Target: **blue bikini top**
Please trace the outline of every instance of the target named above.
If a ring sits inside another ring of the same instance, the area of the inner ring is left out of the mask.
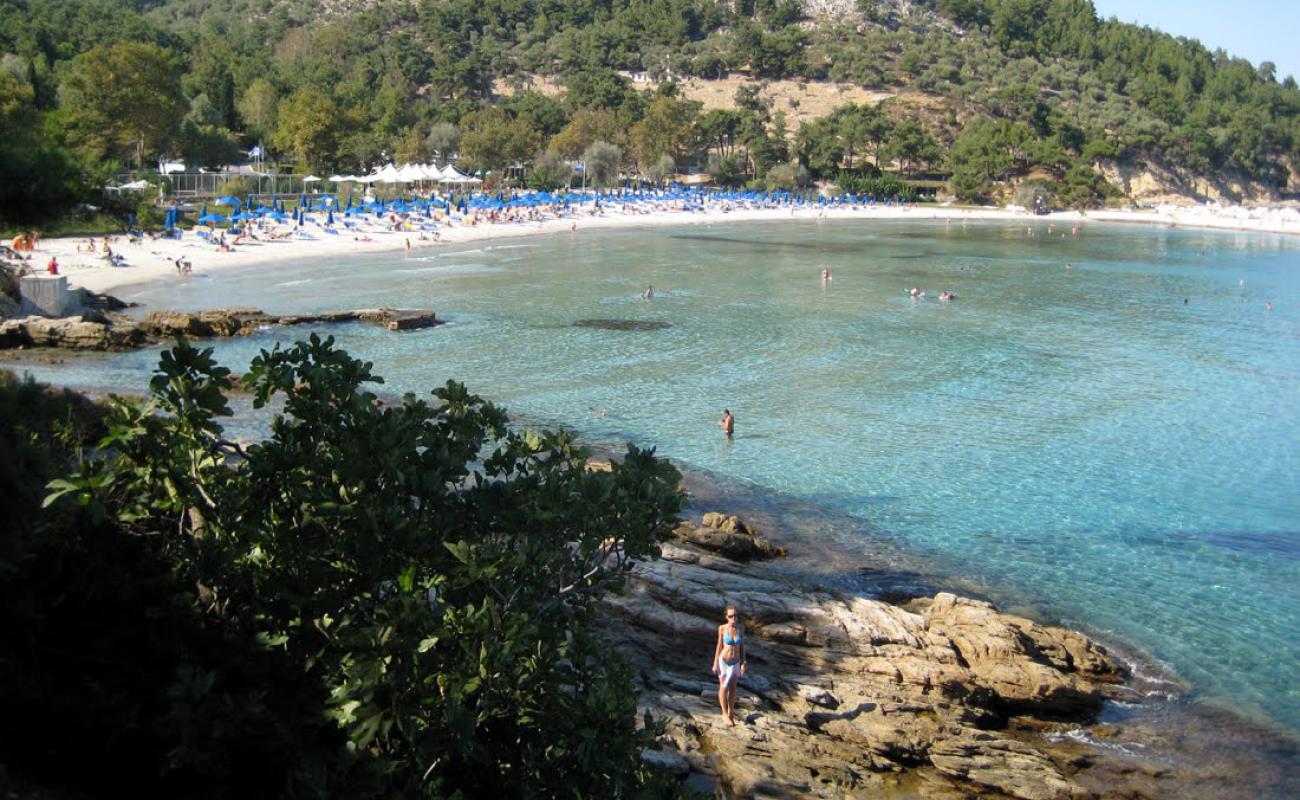
[[[735,646],[741,644],[743,641],[743,631],[738,631],[736,638],[729,638],[729,634],[724,631],[723,638],[723,644],[729,646]]]

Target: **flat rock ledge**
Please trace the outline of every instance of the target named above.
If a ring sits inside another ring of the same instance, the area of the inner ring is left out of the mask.
[[[155,311],[142,320],[110,312],[90,310],[80,316],[59,318],[29,317],[0,322],[0,349],[43,347],[83,350],[113,351],[138,349],[178,335],[195,338],[245,336],[274,325],[307,325],[363,321],[381,325],[393,331],[417,330],[441,324],[434,312],[384,308],[304,314],[272,315],[255,308],[229,308],[195,312]]]
[[[1078,753],[1056,748],[1041,732],[1056,725],[1090,721],[1127,676],[1106,650],[1079,633],[1000,613],[990,604],[945,593],[900,605],[803,589],[768,566],[723,557],[681,538],[664,546],[662,560],[638,564],[629,574],[626,593],[609,599],[605,635],[639,667],[641,707],[666,722],[666,747],[645,757],[680,774],[712,779],[723,797],[822,798],[877,797],[1071,799],[1094,797],[1071,776],[1088,766]],[[749,673],[739,685],[736,728],[726,727],[718,711],[716,679],[708,672],[723,607],[736,604],[745,622]]]

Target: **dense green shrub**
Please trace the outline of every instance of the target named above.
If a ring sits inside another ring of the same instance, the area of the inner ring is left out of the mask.
[[[903,173],[952,164],[952,189],[964,198],[996,196],[1005,180],[1046,173],[1062,181],[1071,167],[1105,157],[1131,163],[1146,159],[1201,177],[1225,173],[1283,189],[1300,154],[1300,89],[1267,61],[1257,66],[1188,40],[1098,17],[1088,0],[941,0],[903,4],[861,1],[855,15],[804,17],[804,7],[788,0],[726,4],[708,0],[573,0],[561,8],[534,0],[443,0],[426,3],[349,3],[341,15],[321,15],[305,0],[221,0],[160,0],[132,5],[103,0],[31,0],[0,4],[0,168],[1,225],[38,223],[90,202],[107,173],[93,161],[147,166],[164,155],[214,167],[261,143],[281,167],[354,172],[391,160],[425,160],[433,155],[425,144],[436,123],[461,124],[468,133],[460,157],[496,174],[519,165],[528,176],[540,151],[561,150],[573,161],[596,138],[620,147],[625,171],[648,168],[662,151],[685,163],[707,163],[709,154],[738,158],[745,183],[791,158],[790,145],[815,179],[832,179],[840,169],[895,161]],[[842,107],[787,136],[765,109],[721,145],[706,114],[680,120],[693,135],[672,137],[672,147],[639,148],[627,134],[655,127],[647,118],[655,96],[618,72],[720,78],[743,70],[754,78],[846,81],[899,94],[901,100]],[[958,130],[973,118],[1018,126],[1028,135],[1006,170],[964,166]],[[572,149],[571,123],[596,109],[617,116],[618,137],[605,130]],[[1102,194],[1075,180],[1063,191],[1079,204]],[[538,72],[564,88],[558,96],[528,88]],[[491,104],[501,112],[486,132],[476,122]],[[551,183],[544,169],[533,183]]]
[[[910,202],[917,199],[917,192],[915,188],[906,184],[899,176],[891,174],[881,174],[873,175],[867,170],[860,171],[843,171],[835,178],[835,184],[843,191],[857,195],[869,195],[879,197],[902,198]]]
[[[217,797],[259,794],[283,796],[655,796],[677,791],[640,761],[656,730],[652,720],[638,725],[631,675],[618,654],[592,636],[589,625],[598,598],[617,587],[629,562],[655,556],[682,503],[676,469],[634,446],[610,472],[585,470],[585,454],[563,433],[511,431],[504,413],[452,383],[433,392],[433,405],[409,396],[385,406],[365,389],[380,379],[325,339],[260,354],[243,381],[259,407],[282,402],[265,440],[244,447],[224,439],[219,419],[229,414],[230,373],[184,342],[164,354],[147,403],[113,402],[99,448],[54,488],[30,535],[5,540],[0,618],[7,633],[0,659],[0,687],[20,703],[0,724],[0,764],[40,785],[100,793]]]

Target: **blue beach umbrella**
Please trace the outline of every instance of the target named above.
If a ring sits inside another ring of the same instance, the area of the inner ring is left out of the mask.
[[[229,195],[218,198],[215,202],[219,205],[226,205],[233,206],[237,208],[241,206],[241,201],[237,198]]]
[[[327,215],[326,224],[330,226],[334,226],[334,217],[332,209],[327,211]]]
[[[228,218],[223,215],[213,213],[215,214],[207,214],[200,216],[198,222],[206,224],[213,224],[228,221]]]

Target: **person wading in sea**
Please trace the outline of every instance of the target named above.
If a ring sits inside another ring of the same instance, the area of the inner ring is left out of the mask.
[[[724,410],[723,415],[718,424],[724,431],[726,438],[732,438],[734,431],[734,418],[728,408]]]

